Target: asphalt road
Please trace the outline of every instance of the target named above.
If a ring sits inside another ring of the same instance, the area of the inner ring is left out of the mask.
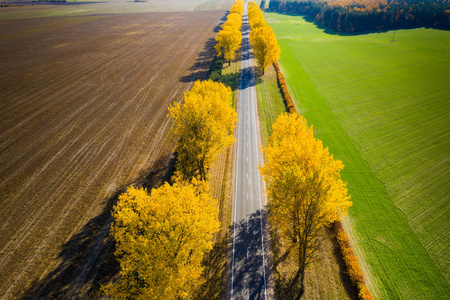
[[[239,96],[238,116],[239,120],[237,127],[238,132],[236,178],[236,190],[234,208],[233,239],[232,274],[231,299],[268,299],[267,284],[267,265],[264,252],[265,244],[263,233],[262,207],[261,200],[261,178],[257,167],[258,163],[259,147],[256,117],[257,104],[255,83],[253,69],[253,62],[249,40],[249,28],[245,6],[242,29],[242,51]]]

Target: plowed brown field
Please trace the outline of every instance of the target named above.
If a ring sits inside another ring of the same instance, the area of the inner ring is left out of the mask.
[[[211,60],[214,31],[225,11],[205,12],[150,13],[122,15],[32,19],[0,22],[0,297],[5,299],[25,297],[60,298],[82,297],[98,293],[99,284],[108,280],[117,268],[109,258],[112,247],[108,234],[110,220],[109,211],[118,192],[128,184],[145,179],[148,185],[157,184],[166,173],[172,153],[172,143],[166,138],[170,122],[166,116],[168,104],[182,99],[183,93],[197,79],[205,76]]]

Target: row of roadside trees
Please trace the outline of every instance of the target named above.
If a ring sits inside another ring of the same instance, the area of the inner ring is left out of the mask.
[[[213,248],[213,235],[220,229],[218,203],[211,195],[208,181],[211,167],[220,153],[225,151],[236,141],[233,134],[237,121],[237,114],[232,106],[232,90],[220,83],[209,80],[195,82],[194,86],[184,94],[183,103],[176,103],[170,106],[168,115],[172,120],[173,126],[170,134],[176,144],[177,161],[175,166],[176,170],[171,183],[166,183],[148,193],[147,189],[130,186],[125,193],[121,194],[112,212],[114,219],[110,233],[116,241],[115,255],[120,265],[120,278],[103,287],[105,294],[113,299],[183,299],[192,298],[204,281],[202,264],[204,255]],[[241,29],[244,4],[243,0],[236,0],[217,37],[216,51],[228,61],[233,60],[241,42]]]
[[[111,227],[111,233],[116,243],[115,254],[121,268],[119,280],[103,288],[107,295],[115,299],[191,299],[203,282],[203,256],[213,248],[213,235],[219,230],[220,224],[218,220],[218,202],[210,194],[208,181],[210,168],[219,154],[236,142],[233,134],[237,121],[237,114],[232,106],[232,90],[220,83],[209,80],[195,82],[193,88],[185,93],[183,103],[175,103],[169,107],[169,116],[174,124],[170,136],[175,140],[177,153],[176,172],[172,179],[172,184],[166,183],[148,193],[146,189],[130,187],[121,195],[113,210],[114,222]]]
[[[269,200],[269,218],[272,228],[272,233],[281,244],[273,246],[280,252],[274,260],[275,274],[279,274],[276,269],[285,262],[294,262],[296,272],[288,284],[290,294],[285,296],[291,299],[300,299],[304,292],[304,282],[306,269],[315,259],[322,240],[322,230],[334,222],[343,218],[352,204],[345,184],[339,175],[344,166],[341,161],[334,159],[322,142],[314,137],[312,126],[307,126],[306,120],[297,114],[292,102],[290,112],[279,116],[273,126],[273,132],[269,139],[267,147],[263,149],[265,160],[264,166],[260,167],[260,171],[267,184],[267,193]],[[280,48],[273,30],[266,22],[259,6],[251,0],[248,5],[248,17],[251,30],[250,35],[250,40],[257,63],[263,74],[265,69],[272,64],[276,64],[280,56]]]
[[[231,60],[235,59],[236,54],[240,47],[242,40],[241,25],[242,27],[242,17],[244,6],[244,0],[236,0],[234,4],[231,8],[226,21],[221,27],[220,31],[216,37],[216,42],[215,48],[217,52],[217,57],[223,57],[228,63],[230,66]]]
[[[167,183],[149,193],[145,189],[130,187],[120,197],[113,211],[114,222],[111,227],[111,234],[116,242],[116,256],[121,268],[119,280],[103,288],[107,295],[113,298],[146,299],[170,299],[191,298],[202,283],[203,256],[213,248],[212,237],[219,228],[217,201],[210,194],[208,181],[210,168],[219,154],[235,143],[233,132],[237,122],[237,115],[232,106],[232,91],[220,83],[209,81],[197,81],[191,90],[185,93],[183,103],[176,103],[169,107],[169,116],[174,124],[171,134],[176,143],[177,158],[176,171],[171,184]],[[273,133],[264,152],[266,160],[261,172],[268,185],[268,194],[270,201],[270,220],[280,234],[285,252],[281,258],[293,257],[298,263],[298,271],[292,281],[292,288],[300,281],[302,289],[305,269],[312,261],[320,241],[319,236],[320,229],[343,216],[351,204],[345,185],[340,178],[341,162],[334,160],[322,143],[314,138],[312,128],[308,128],[304,119],[295,113],[281,115],[273,126]],[[261,42],[261,46],[252,41],[259,66],[263,71],[268,63],[276,61],[279,56],[279,48],[275,43]],[[261,39],[271,39],[267,26],[259,10],[254,9],[255,4],[249,4],[252,32],[260,31]],[[259,60],[257,53],[263,53],[272,59]],[[300,298],[302,290],[294,298]],[[222,30],[231,24],[222,26]]]
[[[321,233],[324,227],[331,226],[335,234],[350,280],[358,290],[358,297],[362,300],[374,300],[372,295],[366,284],[363,272],[357,256],[351,247],[349,238],[343,230],[341,221],[352,204],[345,184],[340,177],[340,172],[344,166],[340,161],[334,159],[323,146],[321,141],[314,138],[312,126],[308,127],[304,118],[298,114],[278,64],[274,62],[280,88],[289,114],[280,115],[273,125],[273,132],[269,140],[267,148],[263,149],[265,156],[265,166],[259,170],[268,184],[269,208],[269,218],[272,225],[272,238],[277,241],[273,246],[274,252],[274,271],[276,276],[284,278],[286,290],[282,291],[288,293],[280,296],[299,300],[304,291],[305,270],[313,263],[323,238]],[[292,268],[293,262],[296,267],[294,277],[285,277],[280,270],[284,264]],[[256,8],[252,8],[257,16],[253,22],[257,24],[261,23],[261,13]]]
[[[278,61],[281,51],[274,33],[271,27],[266,22],[263,14],[259,6],[254,1],[250,1],[248,5],[248,16],[250,28],[251,29],[249,38],[252,45],[254,55],[257,61],[258,66],[264,75],[265,69],[270,65]]]

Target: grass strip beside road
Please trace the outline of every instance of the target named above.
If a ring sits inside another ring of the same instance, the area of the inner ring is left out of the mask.
[[[275,70],[273,66],[269,66],[266,70],[264,75],[256,79],[256,85],[258,104],[258,110],[260,118],[262,141],[263,147],[267,146],[268,137],[272,134],[272,125],[280,114],[286,112],[286,108],[282,98],[276,76]]]
[[[221,82],[232,89],[233,101],[233,106],[236,110],[236,95],[239,82],[240,71],[240,67],[239,56],[238,56],[235,61],[231,62],[231,63],[228,67],[228,63],[224,63],[223,65],[222,74],[219,80],[219,82]]]
[[[354,247],[359,257],[363,258],[363,265],[369,276],[368,286],[378,299],[444,299],[449,297],[449,284],[411,228],[407,218],[393,201],[378,173],[374,173],[372,156],[369,161],[362,154],[362,150],[354,141],[355,133],[358,129],[355,122],[352,127],[348,124],[353,120],[364,120],[367,116],[367,105],[366,98],[370,99],[373,87],[366,82],[367,86],[359,86],[359,97],[355,99],[355,95],[346,95],[347,91],[342,89],[346,74],[355,81],[365,81],[382,61],[370,61],[370,57],[364,56],[365,50],[370,56],[381,43],[380,41],[370,43],[359,37],[339,37],[327,35],[313,25],[300,18],[274,14],[266,14],[266,18],[276,33],[282,52],[280,65],[300,114],[303,114],[310,124],[314,124],[315,133],[337,158],[344,162],[345,168],[341,173],[348,186],[354,205],[350,210],[349,226],[345,228],[355,242]],[[348,53],[354,60],[339,60],[327,62],[336,72],[333,77],[326,76],[327,69],[315,70],[310,60],[306,61],[305,56],[317,63],[328,55],[335,57],[332,53],[333,49],[344,55],[345,49],[355,51]],[[348,73],[345,63],[355,67],[351,70],[365,73],[355,77],[355,73]],[[377,82],[383,90],[390,84],[388,76],[385,81]],[[373,147],[383,152],[383,145],[378,145],[376,139],[371,141]],[[393,122],[388,118],[380,118],[379,122]],[[342,110],[344,105],[349,109],[354,108],[352,112]],[[372,132],[367,138],[376,138],[376,134]],[[361,47],[360,52],[354,50],[357,46]],[[390,70],[394,72],[395,66]]]

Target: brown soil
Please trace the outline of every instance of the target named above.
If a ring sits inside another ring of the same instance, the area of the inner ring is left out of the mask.
[[[171,123],[167,117],[167,108],[170,103],[181,100],[184,93],[196,79],[204,78],[212,58],[214,30],[225,11],[208,12],[150,13],[104,16],[32,19],[0,22],[0,143],[0,290],[3,298],[48,298],[97,297],[99,285],[109,280],[117,271],[117,265],[111,257],[113,245],[108,235],[111,208],[118,194],[125,186],[138,180],[148,187],[156,186],[165,178],[171,165],[173,144],[166,136]]]

